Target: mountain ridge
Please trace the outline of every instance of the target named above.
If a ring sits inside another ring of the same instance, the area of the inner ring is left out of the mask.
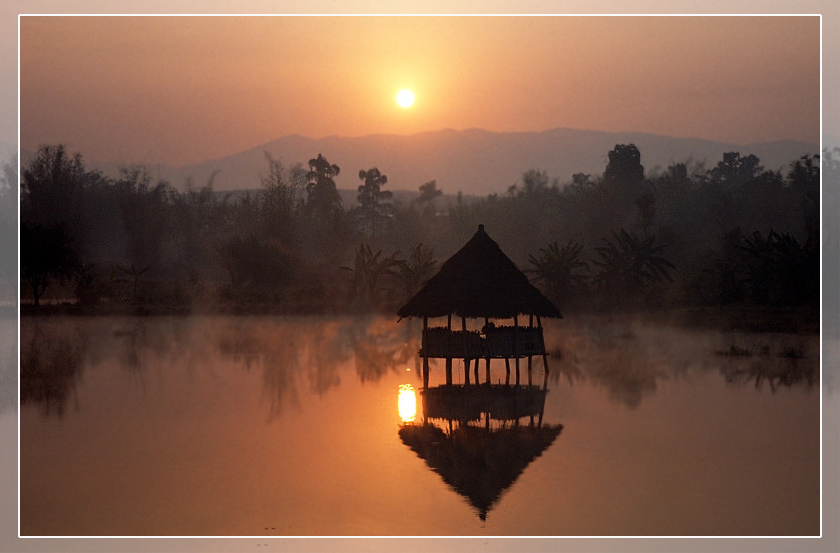
[[[639,148],[646,174],[663,170],[673,163],[703,162],[706,169],[714,167],[726,152],[736,151],[743,155],[757,155],[765,169],[782,170],[801,156],[819,154],[819,144],[788,140],[739,145],[693,138],[674,137],[640,132],[611,132],[558,128],[543,131],[497,132],[474,128],[462,130],[445,129],[404,136],[381,134],[352,137],[331,136],[320,138],[310,138],[297,134],[285,135],[266,143],[215,159],[178,167],[155,165],[156,172],[177,187],[182,187],[189,177],[197,185],[204,185],[215,172],[214,188],[218,190],[239,190],[260,188],[260,177],[268,173],[265,151],[288,167],[298,162],[305,164],[320,153],[342,169],[336,180],[337,188],[354,189],[359,185],[358,172],[375,166],[388,177],[388,189],[416,190],[425,182],[436,180],[439,188],[449,193],[461,192],[474,195],[503,193],[529,169],[538,169],[566,184],[576,172],[600,176],[606,167],[608,154],[616,145],[633,143]],[[117,174],[117,164],[93,164],[107,174]]]

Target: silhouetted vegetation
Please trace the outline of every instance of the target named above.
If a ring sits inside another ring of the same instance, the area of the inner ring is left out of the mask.
[[[48,298],[76,301],[74,309],[181,308],[219,311],[330,312],[365,309],[393,309],[419,289],[442,261],[463,245],[482,222],[504,250],[562,310],[751,307],[800,310],[817,316],[819,292],[820,157],[804,157],[791,164],[786,172],[765,170],[757,157],[729,151],[712,169],[691,160],[645,172],[637,146],[618,144],[610,153],[603,175],[574,174],[568,182],[531,168],[506,193],[477,198],[458,197],[449,207],[440,207],[443,192],[434,180],[418,185],[413,200],[400,199],[382,187],[412,188],[411,183],[391,183],[379,168],[359,169],[357,206],[344,206],[335,181],[342,169],[321,154],[308,161],[308,172],[300,163],[287,166],[268,155],[262,189],[239,193],[214,191],[212,178],[198,189],[191,181],[178,188],[139,167],[125,167],[117,179],[86,169],[81,155],[69,156],[63,146],[45,146],[23,164],[21,179],[22,298],[38,305]],[[837,164],[838,150],[824,153],[826,168]],[[11,267],[3,267],[4,278],[11,279]],[[0,190],[8,196],[9,184]]]

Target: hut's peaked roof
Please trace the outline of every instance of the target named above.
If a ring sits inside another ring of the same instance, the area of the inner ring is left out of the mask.
[[[502,251],[496,242],[487,235],[483,225],[479,225],[477,232],[464,246],[444,263],[436,275],[397,312],[400,317],[420,316],[435,317],[452,314],[472,318],[488,317],[507,318],[520,314],[530,314],[549,317],[561,317],[559,310],[541,293]]]
[[[455,435],[448,435],[434,425],[415,426],[407,425],[398,430],[401,440],[421,457],[431,469],[438,473],[449,486],[466,498],[477,511],[481,520],[486,520],[488,513],[498,501],[505,490],[513,484],[532,461],[541,455],[555,440],[563,429],[562,425],[546,425],[538,427],[521,426],[492,431],[474,427],[463,426],[455,430]]]

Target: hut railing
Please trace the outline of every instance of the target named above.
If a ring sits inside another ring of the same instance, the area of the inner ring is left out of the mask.
[[[435,358],[502,358],[525,357],[545,354],[545,348],[542,328],[520,327],[516,330],[512,327],[497,327],[485,334],[474,331],[458,331],[438,327],[426,329],[423,333],[421,356]]]

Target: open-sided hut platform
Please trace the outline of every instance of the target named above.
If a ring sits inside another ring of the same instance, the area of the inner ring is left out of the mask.
[[[397,312],[400,317],[422,317],[424,322],[420,354],[423,359],[423,377],[424,389],[429,387],[429,358],[440,358],[446,360],[446,385],[452,385],[452,359],[464,359],[464,385],[470,385],[470,365],[474,368],[473,382],[479,383],[479,362],[485,360],[484,383],[490,384],[490,359],[504,359],[506,368],[506,384],[510,384],[511,360],[515,360],[516,384],[520,384],[520,359],[527,359],[529,385],[532,380],[532,357],[542,355],[545,370],[544,387],[548,374],[547,355],[543,337],[541,317],[561,317],[559,310],[539,291],[486,233],[483,225],[479,225],[476,233],[464,246],[444,263],[438,273]],[[482,331],[468,330],[467,319],[478,320]],[[512,325],[496,326],[494,320],[512,320]],[[460,328],[453,328],[453,316],[460,319]],[[528,316],[527,326],[520,325],[520,316]],[[430,319],[443,318],[447,321],[435,325]]]

